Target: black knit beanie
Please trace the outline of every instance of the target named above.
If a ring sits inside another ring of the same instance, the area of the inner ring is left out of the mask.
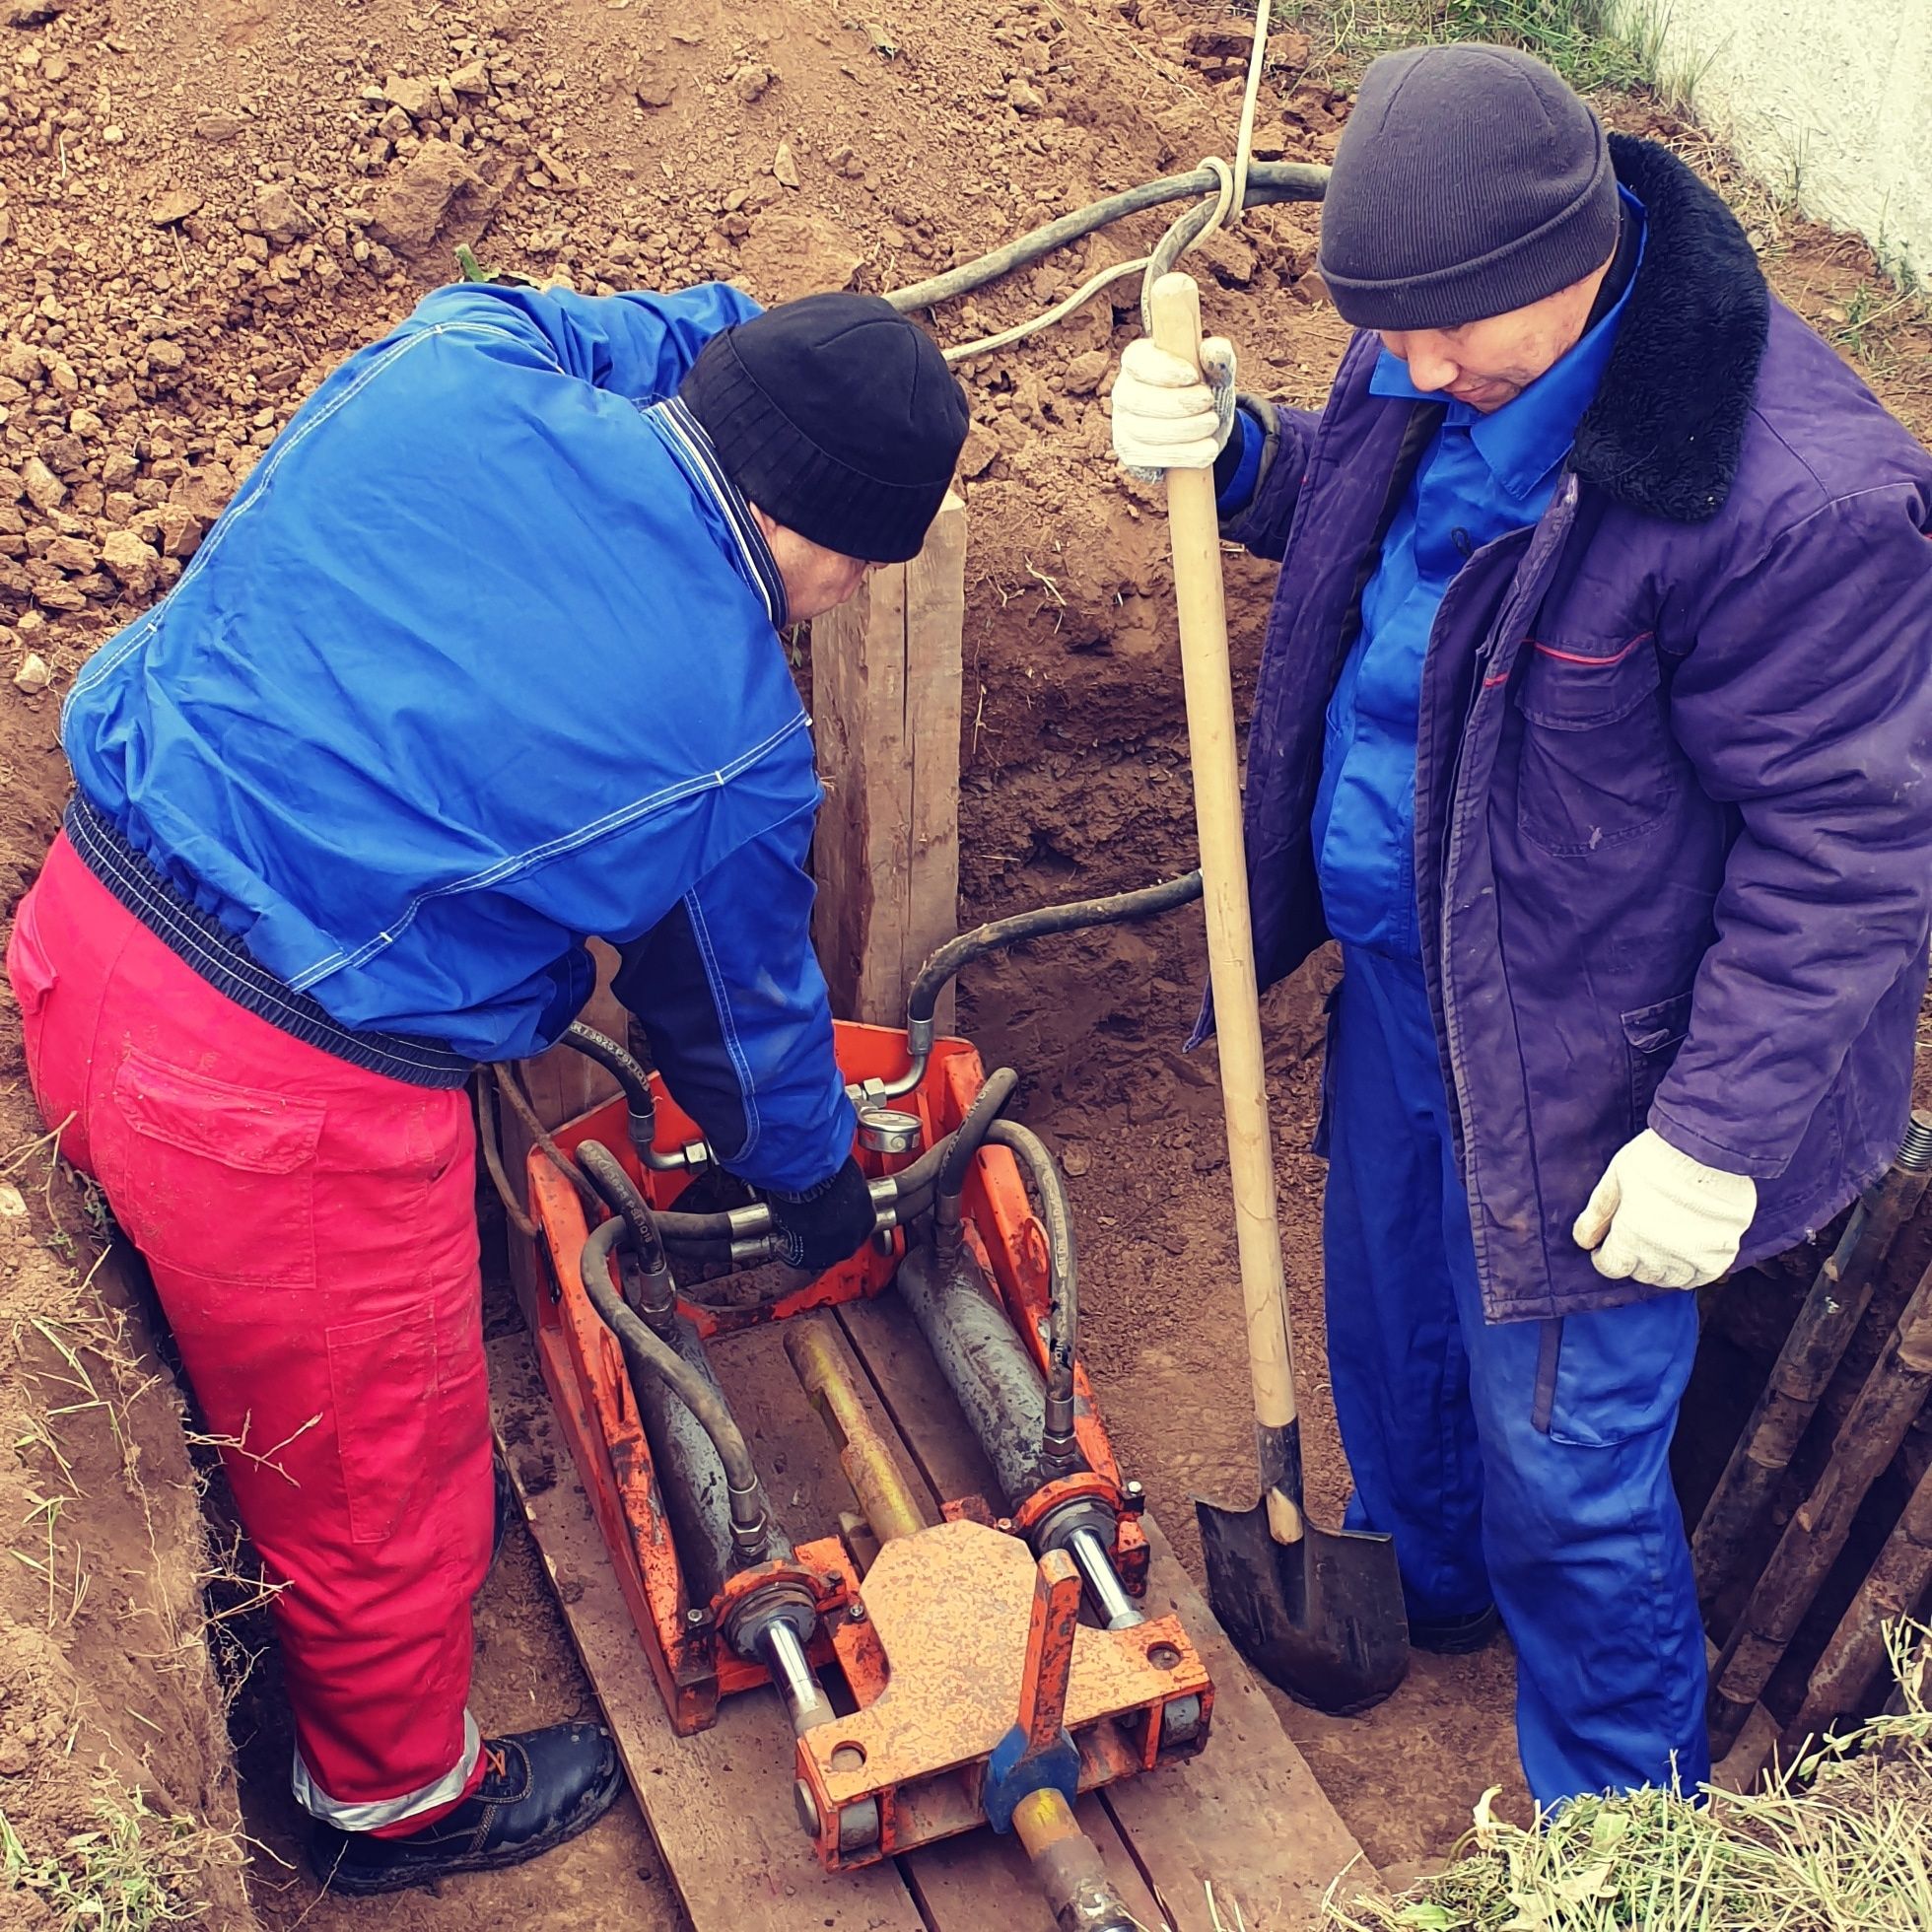
[[[1530,305],[1582,280],[1611,257],[1620,230],[1619,195],[1606,136],[1594,111],[1546,64],[1513,48],[1464,42],[1380,56],[1369,66],[1335,156],[1321,216],[1319,270],[1344,319],[1363,329],[1450,328]]]
[[[729,478],[759,509],[808,540],[845,556],[879,563],[905,562],[917,555],[946,493],[970,424],[965,396],[930,335],[878,296],[828,292],[784,304],[715,336],[706,344],[680,386],[679,395],[706,430]]]

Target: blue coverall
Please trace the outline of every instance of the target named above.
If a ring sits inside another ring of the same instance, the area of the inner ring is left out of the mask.
[[[1531,1792],[1546,1806],[1579,1793],[1678,1780],[1690,1790],[1708,1774],[1701,1625],[1667,1456],[1697,1335],[1694,1297],[1678,1293],[1548,1323],[1485,1324],[1417,932],[1414,836],[1417,716],[1423,660],[1438,604],[1463,561],[1499,536],[1534,523],[1550,503],[1578,425],[1609,359],[1628,290],[1567,356],[1512,402],[1486,416],[1452,401],[1401,506],[1363,598],[1362,628],[1331,702],[1313,833],[1326,919],[1345,955],[1345,975],[1333,1009],[1321,1144],[1330,1161],[1325,1226],[1329,1356],[1342,1432],[1356,1486],[1347,1526],[1395,1535],[1412,1619],[1453,1619],[1497,1603],[1518,1655],[1518,1742]],[[1371,384],[1378,394],[1421,399],[1402,361],[1385,352]]]

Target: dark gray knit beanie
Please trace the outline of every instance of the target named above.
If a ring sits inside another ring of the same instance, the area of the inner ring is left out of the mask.
[[[679,396],[707,431],[727,475],[757,507],[809,540],[846,556],[877,563],[907,562],[918,554],[947,490],[971,423],[965,396],[932,338],[879,296],[826,292],[786,303],[711,337],[680,384]]]
[[[1371,63],[1336,153],[1321,217],[1319,270],[1344,319],[1363,329],[1451,328],[1538,302],[1583,279],[1609,259],[1620,232],[1619,196],[1606,137],[1596,114],[1551,67],[1521,51],[1479,42],[1404,50]]]

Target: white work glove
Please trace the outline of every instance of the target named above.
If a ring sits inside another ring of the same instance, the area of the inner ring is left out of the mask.
[[[1597,1272],[1613,1279],[1632,1278],[1657,1287],[1689,1289],[1710,1282],[1730,1269],[1757,1208],[1754,1179],[1705,1166],[1647,1129],[1617,1152],[1572,1229],[1576,1243],[1591,1253]]]
[[[1210,469],[1232,432],[1235,410],[1235,352],[1228,339],[1215,337],[1202,341],[1202,374],[1144,337],[1134,342],[1125,350],[1112,395],[1112,431],[1115,455],[1139,481],[1156,481],[1168,468]]]

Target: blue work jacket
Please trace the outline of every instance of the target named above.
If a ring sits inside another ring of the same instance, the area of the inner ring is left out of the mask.
[[[259,461],[169,595],[95,654],[65,706],[62,738],[83,794],[176,887],[238,937],[259,963],[348,1028],[434,1040],[477,1061],[518,1059],[553,1043],[592,990],[586,935],[626,950],[619,992],[645,1022],[660,1069],[727,1165],[757,1186],[799,1191],[829,1177],[849,1152],[854,1121],[833,1057],[826,991],[808,940],[813,888],[804,866],[820,793],[806,717],[786,660],[784,584],[761,532],[674,391],[705,340],[757,309],[726,285],[608,298],[461,284],[434,292],[399,328],[337,368]]]

